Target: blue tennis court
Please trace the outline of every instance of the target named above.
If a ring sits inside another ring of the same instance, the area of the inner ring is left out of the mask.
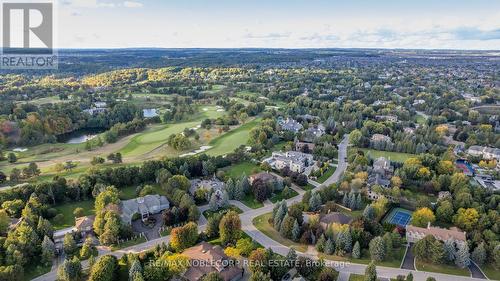
[[[390,212],[385,221],[392,224],[404,227],[410,223],[412,216],[412,212],[408,210],[400,208],[395,208]]]

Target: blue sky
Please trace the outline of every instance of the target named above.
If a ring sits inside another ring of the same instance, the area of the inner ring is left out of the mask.
[[[500,0],[410,1],[374,0],[370,1],[276,0],[181,0],[60,0],[58,4],[58,47],[68,48],[88,48],[163,47],[172,48],[193,47],[222,48],[245,47],[298,48],[352,47],[363,48],[439,48],[464,49],[500,49]]]

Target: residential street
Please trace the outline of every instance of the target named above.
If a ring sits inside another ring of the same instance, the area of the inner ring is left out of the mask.
[[[245,211],[240,215],[242,230],[259,243],[265,247],[270,248],[275,252],[282,255],[286,255],[289,251],[289,247],[285,246],[270,238],[261,232],[253,225],[252,220],[256,217],[266,213],[272,212],[273,205],[266,205],[258,209],[251,209],[247,207],[242,203],[238,201],[231,200],[230,203]],[[485,280],[475,278],[417,271],[404,269],[392,268],[377,266],[377,272],[379,277],[384,278],[395,278],[399,275],[406,275],[411,271],[415,279],[423,281],[428,277],[432,276],[440,281],[460,281]],[[321,185],[326,186],[338,182],[345,171],[347,167],[346,156],[347,158],[348,137],[347,134],[339,145],[339,153],[338,166],[334,173]],[[170,236],[166,236],[120,250],[112,252],[108,250],[100,250],[98,255],[110,254],[119,257],[126,253],[132,252],[136,253],[150,249],[159,244],[169,242]],[[348,280],[349,273],[363,274],[367,265],[341,262],[326,261],[329,266],[335,267],[341,274],[340,280]],[[42,281],[52,281],[56,279],[56,269],[33,280]],[[301,201],[304,191],[294,187],[294,190],[298,191],[299,195],[287,200],[287,204]],[[199,231],[204,230],[206,223],[206,219],[201,215],[199,222]],[[88,267],[87,261],[81,263],[83,267]],[[201,206],[200,211],[206,210],[207,206]],[[308,256],[312,259],[318,259],[318,256]],[[304,254],[297,252],[298,255],[307,256]]]

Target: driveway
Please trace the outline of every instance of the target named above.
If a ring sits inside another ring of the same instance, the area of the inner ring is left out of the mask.
[[[414,263],[414,257],[412,249],[414,244],[412,243],[411,242],[407,248],[405,256],[401,267],[402,269],[415,270]]]
[[[163,218],[161,213],[157,214],[151,215],[149,216],[152,217],[157,220],[153,228],[151,228],[144,226],[141,219],[139,219],[132,221],[132,228],[135,233],[144,233],[144,236],[145,234],[147,240],[151,240],[156,239],[160,237],[159,232],[160,227],[163,226]]]
[[[475,263],[471,261],[471,264],[469,266],[469,270],[471,273],[471,277],[481,279],[487,279],[486,277],[480,269]]]

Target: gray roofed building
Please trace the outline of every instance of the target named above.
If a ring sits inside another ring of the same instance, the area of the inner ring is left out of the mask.
[[[279,125],[280,125],[282,130],[294,132],[296,133],[300,131],[303,127],[300,123],[295,120],[291,118],[288,118],[284,120],[282,119],[278,120]]]
[[[208,180],[196,179],[191,180],[191,185],[189,189],[190,194],[193,195],[195,194],[196,190],[203,188],[207,189],[208,190],[223,190],[225,185],[224,182],[221,181],[215,177],[212,177],[214,178]]]
[[[368,178],[367,183],[369,186],[378,185],[382,186],[383,187],[389,187],[390,185],[390,180],[385,178],[381,175],[377,173],[372,173]]]
[[[320,217],[320,225],[322,228],[326,230],[328,226],[329,225],[334,223],[343,225],[345,224],[349,224],[351,223],[353,219],[349,216],[339,212],[331,212]]]
[[[143,197],[133,198],[135,199],[125,200],[120,202],[120,217],[124,223],[131,224],[133,216],[137,213],[141,215],[141,219],[144,220],[148,218],[150,214],[156,214],[164,210],[170,208],[169,203],[166,197],[157,194],[155,195],[147,195]]]

